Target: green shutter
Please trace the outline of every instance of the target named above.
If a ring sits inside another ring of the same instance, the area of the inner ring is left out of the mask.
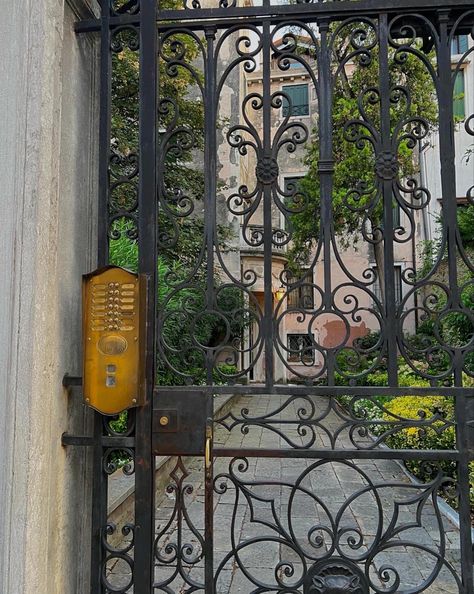
[[[453,114],[455,118],[464,119],[465,115],[465,108],[464,93],[465,89],[464,80],[464,73],[462,69],[457,73],[454,85],[453,102]]]
[[[468,36],[466,35],[459,35],[458,38],[458,43],[459,53],[464,54],[468,49]]]
[[[457,35],[452,38],[451,45],[451,55],[464,54],[468,49],[468,35]]]
[[[283,102],[282,113],[283,117],[287,117],[289,112],[289,105],[288,101],[286,97],[283,97]],[[288,87],[282,86],[282,91],[290,97],[291,97],[290,93],[288,91]]]
[[[309,115],[308,90],[308,84],[302,84],[300,85],[286,85],[282,87],[283,92],[290,98],[292,106],[292,116],[300,116]],[[283,101],[283,116],[287,117],[289,108],[288,102],[285,97]]]

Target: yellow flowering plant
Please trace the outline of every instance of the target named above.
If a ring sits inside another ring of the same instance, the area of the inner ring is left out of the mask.
[[[407,421],[413,421],[413,425],[401,427],[399,431],[386,437],[385,442],[388,446],[394,449],[422,449],[437,450],[456,449],[456,437],[454,399],[450,397],[434,396],[399,396],[384,404],[383,420],[389,421],[395,425],[400,418],[400,424],[407,425]],[[430,479],[421,460],[406,460],[405,464],[407,468],[414,476],[423,481]],[[457,472],[456,461],[440,460],[439,464],[446,476],[456,478]],[[474,506],[474,460],[470,464],[470,498],[471,506]],[[454,500],[450,502],[456,506],[458,502]]]

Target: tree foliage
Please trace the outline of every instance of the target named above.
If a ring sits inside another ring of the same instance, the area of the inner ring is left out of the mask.
[[[343,248],[356,243],[364,227],[368,236],[377,239],[377,231],[383,224],[383,203],[381,199],[376,202],[376,154],[370,142],[357,142],[350,136],[357,128],[348,129],[349,121],[363,121],[360,106],[363,101],[366,116],[375,130],[380,134],[381,124],[379,87],[379,62],[377,53],[373,49],[370,61],[359,59],[337,78],[334,85],[333,104],[333,156],[335,164],[331,201],[334,229]],[[438,116],[432,79],[425,64],[414,55],[407,54],[403,61],[395,58],[395,50],[391,49],[389,53],[389,71],[391,88],[398,86],[407,88],[409,100],[405,94],[394,91],[390,105],[390,135],[403,136],[403,130],[395,132],[401,119],[422,118],[432,130],[436,125]],[[308,148],[305,160],[309,172],[301,182],[301,191],[305,195],[307,206],[301,213],[292,215],[293,241],[290,257],[293,266],[300,266],[308,261],[312,249],[317,241],[321,198],[318,166],[320,145],[317,125]],[[400,179],[410,177],[417,173],[417,158],[416,147],[412,147],[407,137],[399,142],[396,157]]]
[[[165,311],[169,321],[162,326],[164,342],[179,350],[179,345],[190,345],[194,341],[211,348],[219,343],[227,332],[227,325],[222,318],[213,316],[199,316],[191,328],[188,317],[182,313],[188,311],[192,302],[196,314],[205,310],[204,296],[206,285],[205,269],[199,268],[191,283],[178,291],[174,288],[181,281],[186,281],[190,267],[199,257],[201,249],[202,235],[194,232],[204,225],[201,221],[189,221],[189,228],[182,233],[175,248],[160,255],[157,264],[157,306]],[[240,316],[233,316],[232,312],[243,310],[243,299],[241,293],[235,287],[223,286],[219,273],[214,273],[214,289],[217,295],[218,306],[228,320],[230,332],[229,340],[239,339],[244,328],[245,320]],[[174,372],[171,365],[180,370],[182,374],[189,374],[195,383],[205,383],[205,370],[203,365],[196,361],[194,366],[190,360],[188,368],[183,368],[181,356],[171,351],[167,353],[167,362],[160,356],[157,360],[157,382],[163,385],[183,385],[185,376]],[[126,234],[126,223],[122,223],[120,238],[111,240],[109,254],[110,263],[137,272],[139,249],[137,240],[131,239]],[[229,368],[215,374],[215,382],[221,381],[223,376],[235,375],[235,369]],[[218,228],[222,244],[225,245],[226,229]]]
[[[162,168],[165,177],[164,184],[170,188],[178,188],[182,192],[201,200],[204,190],[204,179],[203,172],[191,164],[197,152],[203,150],[204,109],[201,96],[196,90],[197,83],[202,76],[197,68],[193,73],[185,68],[171,69],[170,63],[179,51],[186,56],[186,63],[198,59],[198,47],[188,35],[174,35],[172,40],[164,40],[161,46],[162,59],[158,60],[159,68],[158,78],[159,82],[158,130],[159,142],[163,138],[168,127],[185,128],[191,141],[180,146],[180,151],[167,150],[164,146],[161,154],[163,159]],[[111,164],[111,173],[117,177],[123,174],[123,164],[129,162],[131,157],[137,156],[139,151],[139,90],[140,80],[138,43],[137,32],[125,29],[115,35],[112,46],[111,119],[111,150],[116,159]],[[120,185],[113,200],[117,206],[126,208],[133,203],[134,196],[130,186]],[[177,6],[178,2],[172,0],[169,7]]]
[[[472,248],[474,247],[474,204],[468,204],[470,205],[462,206],[458,207],[457,212],[457,218],[458,226],[461,238],[465,247]]]
[[[190,324],[183,312],[188,311],[190,302],[198,313],[206,310],[204,298],[207,281],[203,245],[205,238],[202,208],[197,208],[204,196],[204,172],[201,166],[204,143],[204,111],[199,86],[202,81],[200,48],[190,35],[175,34],[171,37],[165,33],[161,35],[159,67],[158,137],[159,209],[157,224],[160,244],[157,265],[157,295],[158,307],[164,308],[172,323],[165,324],[162,329],[167,343],[178,347],[195,340],[201,345],[211,347],[228,334],[228,325],[218,316],[198,316],[190,334]],[[137,31],[125,28],[113,36],[112,47],[111,117],[111,193],[109,209],[111,217],[117,217],[112,226],[113,231],[109,248],[109,262],[134,271],[138,269],[139,244],[137,239],[136,220],[140,207],[138,200],[139,160],[139,101],[140,79]],[[223,285],[220,275],[214,271],[214,291],[219,290],[219,308],[224,312],[233,312],[242,308],[242,297],[239,291]],[[159,356],[157,362],[157,381],[162,384],[180,385],[185,379],[171,369],[177,358],[175,367],[182,367],[182,361],[171,352],[167,363]],[[238,338],[242,331],[244,321],[229,315],[230,339]],[[192,369],[192,360],[188,368],[179,370],[192,376],[195,384],[205,380],[205,368]],[[217,232],[221,248],[225,250],[230,231],[220,226]],[[177,8],[178,0],[165,0],[166,8]],[[178,61],[185,62],[190,68],[175,66]],[[176,291],[181,282],[184,286]],[[224,373],[232,374],[229,369]]]

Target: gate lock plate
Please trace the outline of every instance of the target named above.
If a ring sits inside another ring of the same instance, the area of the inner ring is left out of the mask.
[[[191,455],[195,456],[204,455],[205,449],[207,410],[207,399],[205,393],[190,391],[172,391],[168,392],[157,389],[154,393],[153,424],[152,430],[153,432],[152,445],[155,455]]]

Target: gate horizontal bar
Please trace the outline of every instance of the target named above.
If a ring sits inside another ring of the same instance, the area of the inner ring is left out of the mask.
[[[82,378],[82,376],[72,376],[66,373],[63,378],[62,383],[63,387],[67,388],[74,387],[81,387],[83,383]]]
[[[383,386],[379,387],[369,386],[315,386],[275,384],[270,390],[263,384],[238,384],[234,385],[206,386],[186,386],[186,392],[204,392],[216,395],[223,394],[243,394],[247,396],[276,395],[285,395],[289,396],[306,395],[333,397],[338,396],[394,396],[426,396],[433,395],[458,397],[462,396],[474,398],[474,392],[472,388],[466,387],[397,387]],[[165,392],[182,391],[183,387],[175,386],[157,386],[156,392]]]
[[[101,436],[98,440],[93,436],[88,436],[72,435],[67,433],[63,433],[61,439],[62,445],[67,446],[71,445],[76,446],[93,446],[99,443],[104,447],[134,447],[135,443],[135,438],[130,436]]]
[[[195,22],[207,19],[224,19],[231,17],[240,18],[242,23],[242,17],[257,17],[261,19],[281,16],[315,21],[320,17],[343,19],[348,15],[353,16],[355,10],[358,16],[378,17],[381,12],[399,14],[403,12],[412,10],[417,13],[424,10],[434,11],[438,9],[450,9],[472,10],[472,3],[465,0],[450,0],[448,4],[446,0],[403,0],[397,3],[385,0],[361,0],[355,5],[354,0],[347,2],[303,3],[282,5],[264,6],[206,9],[170,10],[158,12],[159,21],[173,21],[180,20],[180,25],[184,24],[187,17]],[[225,28],[229,25],[227,21],[221,22],[221,26]]]
[[[461,455],[459,451],[449,450],[395,450],[389,449],[355,450],[341,449],[337,450],[325,449],[274,449],[230,448],[214,448],[213,452],[214,456],[224,458],[235,457],[239,458],[246,457],[284,458],[293,459],[301,458],[312,459],[349,460],[354,459],[381,460],[379,459],[409,460],[413,459],[438,461],[447,460],[459,460]]]
[[[278,17],[290,17],[304,21],[308,20],[315,21],[322,16],[343,19],[347,15],[353,15],[355,10],[359,16],[370,16],[377,17],[381,12],[401,14],[403,12],[412,10],[418,13],[426,10],[431,11],[442,9],[462,11],[472,9],[472,1],[463,0],[430,0],[401,0],[397,2],[382,0],[361,0],[357,3],[351,0],[338,2],[314,3],[302,3],[282,5],[218,8],[210,8],[157,11],[158,22],[175,21],[174,26],[185,27],[189,29],[201,28],[205,25],[227,28],[231,24],[230,19],[235,18],[245,27],[246,17],[257,18],[261,21]],[[121,15],[109,17],[110,28],[126,26],[139,26],[140,22],[139,15]],[[78,33],[85,33],[101,30],[101,19],[90,19],[77,22],[74,29]],[[213,19],[219,19],[214,24],[208,21]]]

